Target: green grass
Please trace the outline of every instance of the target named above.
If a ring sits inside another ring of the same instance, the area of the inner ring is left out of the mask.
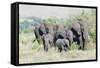
[[[20,34],[19,38],[20,36],[19,44],[19,62],[20,64],[27,63],[36,63],[45,62],[49,62],[64,61],[71,61],[80,60],[84,60],[95,59],[96,58],[95,54],[96,54],[94,45],[96,44],[88,43],[89,47],[91,47],[91,48],[84,51],[80,50],[78,50],[78,45],[75,44],[77,43],[73,43],[72,47],[71,45],[71,50],[69,50],[66,52],[64,51],[60,53],[56,50],[54,48],[50,48],[48,52],[45,52],[43,49],[43,45],[41,45],[43,44],[39,45],[36,40],[34,43],[32,42],[35,37],[33,33],[20,33]],[[92,44],[92,48],[91,46]]]

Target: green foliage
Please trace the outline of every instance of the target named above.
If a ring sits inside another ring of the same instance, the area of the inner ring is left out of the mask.
[[[43,22],[48,23],[56,23],[57,18],[53,16],[49,16],[51,17],[48,17],[44,19],[43,18]]]
[[[83,10],[83,12],[80,17],[81,18],[86,21],[86,22],[88,25],[89,36],[90,36],[92,40],[93,38],[94,43],[96,40],[96,13],[95,9],[91,9],[90,11]]]

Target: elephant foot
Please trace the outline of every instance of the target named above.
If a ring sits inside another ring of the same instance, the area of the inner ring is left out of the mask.
[[[85,50],[85,48],[79,47],[78,50]]]
[[[81,46],[80,48],[79,46],[78,50],[82,50]]]
[[[82,50],[86,50],[86,49],[83,45]]]
[[[45,50],[45,52],[48,52],[48,50]]]
[[[68,47],[68,50],[71,50],[71,47]]]
[[[68,49],[64,49],[65,53],[67,50]]]
[[[46,52],[48,52],[48,49],[46,48],[43,50]]]
[[[62,49],[57,49],[59,50],[57,51],[61,53],[62,51]]]

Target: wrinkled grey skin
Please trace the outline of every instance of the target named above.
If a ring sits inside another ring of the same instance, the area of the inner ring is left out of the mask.
[[[44,34],[42,37],[44,48],[45,52],[46,50],[47,52],[49,47],[53,47],[54,46],[53,42],[53,38],[52,34],[48,33],[49,34]]]
[[[78,21],[75,23],[73,23],[71,27],[70,28],[70,29],[73,33],[73,40],[75,43],[76,41],[78,45],[79,44],[80,47],[78,48],[84,50],[86,43],[86,42],[88,35],[88,31],[86,23],[85,23],[82,21]]]
[[[66,28],[65,29],[66,33],[66,37],[69,41],[69,46],[71,46],[73,41],[73,33],[70,29]]]
[[[36,39],[40,45],[41,38],[43,34],[47,34],[48,32],[48,27],[47,29],[44,23],[42,23],[35,26],[34,32]]]
[[[69,40],[65,39],[57,39],[56,44],[57,49],[58,47],[58,52],[62,52],[62,50],[67,51],[68,48],[69,50]]]
[[[87,24],[82,21],[78,22],[80,23],[81,31],[83,44],[83,50],[84,50],[88,40],[88,29]]]
[[[54,41],[56,41],[58,39],[68,39],[69,41],[69,43],[70,47],[73,41],[73,32],[69,29],[66,27],[62,26],[57,28],[59,29],[56,31],[54,38],[55,37]]]
[[[53,35],[54,35],[54,31],[55,33],[54,28],[55,26],[45,23],[41,23],[40,25],[36,25],[34,31],[36,38],[39,44],[40,42],[40,40],[43,35],[49,33]]]
[[[48,50],[48,46],[51,45],[49,42],[51,39],[49,39],[50,37],[49,36],[50,33],[52,37],[51,38],[53,38],[52,42],[54,47],[56,47],[56,41],[59,39],[67,39],[69,42],[69,46],[73,45],[72,44],[72,42],[78,42],[76,43],[80,46],[79,49],[83,49],[83,51],[85,47],[87,42],[88,36],[88,31],[87,24],[81,20],[79,20],[74,23],[72,23],[72,25],[68,27],[68,28],[62,25],[59,25],[55,24],[57,25],[52,25],[47,23],[43,23],[37,26],[35,26],[35,30],[34,31],[36,38],[39,44],[40,42],[39,38],[40,40],[42,36],[43,38],[43,42],[44,40],[46,41],[42,44],[46,44],[44,45],[44,49]]]
[[[56,28],[56,30],[54,34],[54,44],[55,44],[57,39],[66,39],[66,33],[64,29],[64,26],[60,25],[57,25]]]
[[[66,34],[65,30],[60,30],[62,31],[58,31],[56,32],[56,36],[57,40],[59,37],[61,39],[66,38]]]
[[[48,32],[48,27],[47,29],[45,23],[42,23],[39,28],[39,33],[41,37],[43,34],[47,34]]]

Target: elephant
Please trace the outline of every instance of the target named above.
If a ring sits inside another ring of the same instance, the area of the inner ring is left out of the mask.
[[[53,42],[53,38],[52,34],[48,33],[49,34],[44,34],[42,37],[44,49],[45,51],[49,51],[48,50],[49,47],[53,47],[54,46]]]
[[[60,25],[56,25],[56,29],[54,35],[54,44],[55,44],[57,39],[65,39],[66,37],[66,33],[64,29],[64,26]]]
[[[67,51],[68,48],[69,50],[69,40],[67,39],[57,39],[56,44],[57,49],[58,47],[58,52],[62,52],[62,50]]]
[[[85,49],[86,43],[87,45],[88,37],[88,29],[87,25],[84,21],[80,20],[79,19],[80,23],[79,21],[80,24],[82,37],[83,43],[83,49]]]
[[[46,27],[46,23],[42,23],[39,28],[39,33],[41,37],[44,33],[45,34],[48,33],[48,28]]]
[[[45,23],[45,28],[47,32],[47,33],[54,34],[56,30],[55,27],[55,25],[50,23]]]
[[[68,39],[69,41],[69,43],[70,47],[73,41],[73,34],[71,30],[64,26],[59,26],[61,27],[58,27],[54,37],[55,37],[54,41],[56,41],[58,39]]]
[[[85,46],[86,46],[86,42],[88,35],[88,28],[86,23],[81,20],[76,21],[74,24],[73,22],[70,28],[71,32],[72,30],[73,36],[73,41],[76,42],[77,42],[77,43],[80,47],[78,48],[84,50]]]
[[[42,35],[45,34],[46,34],[50,31],[49,30],[46,26],[46,23],[40,23],[42,24],[35,25],[34,33],[37,41],[38,41],[39,45],[40,44]]]
[[[34,28],[34,32],[36,39],[33,41],[37,40],[37,41],[40,45],[40,37],[41,39],[39,32],[40,24],[36,25],[34,25],[35,29]]]
[[[73,32],[69,29],[67,27],[65,28],[66,36],[66,37],[69,41],[69,46],[71,46],[73,41]]]

